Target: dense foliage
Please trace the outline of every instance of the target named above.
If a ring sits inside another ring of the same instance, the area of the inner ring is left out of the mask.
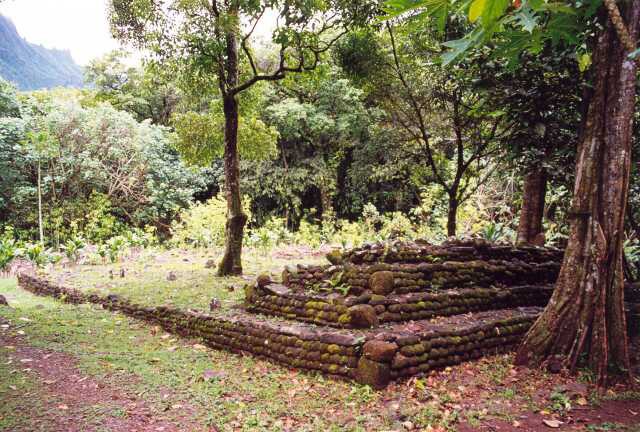
[[[516,68],[511,58],[504,59],[506,34],[498,33],[496,46],[446,44],[456,65],[441,64],[441,42],[458,37],[463,42],[473,30],[462,18],[466,12],[459,11],[444,35],[439,25],[422,27],[420,17],[352,27],[323,52],[298,52],[318,61],[300,73],[257,81],[238,94],[238,142],[243,207],[250,218],[245,244],[259,246],[290,242],[353,244],[375,238],[422,236],[438,240],[450,235],[481,235],[494,240],[515,240],[522,197],[522,184],[530,167],[544,166],[547,185],[544,215],[546,242],[560,245],[566,239],[573,160],[584,108],[583,95],[589,87],[589,51],[585,47],[576,52],[539,40],[538,45],[517,46],[523,53]],[[144,228],[159,239],[187,246],[221,246],[224,242],[224,100],[204,55],[190,46],[157,46],[153,60],[140,67],[129,66],[123,50],[96,59],[86,68],[85,79],[91,87],[85,90],[18,93],[10,84],[0,81],[0,224],[11,229],[11,237],[34,241],[38,239],[38,173],[40,169],[44,241],[46,247],[75,249],[72,242],[82,239],[87,244],[102,244]],[[248,39],[245,53],[260,73],[274,69],[279,53],[276,43],[253,44]],[[277,31],[285,45],[295,46],[293,34],[280,27]],[[629,209],[631,228],[637,227],[639,207],[632,201]],[[251,80],[252,66],[241,60],[240,80]],[[525,32],[523,16],[511,30]],[[298,30],[306,39],[313,36],[303,25]],[[399,14],[403,6],[396,2],[389,12]],[[174,40],[186,43],[177,27]],[[540,11],[536,14],[558,13],[565,19],[564,11]],[[247,15],[256,21],[258,11],[249,10]],[[442,15],[425,17],[440,23]],[[629,245],[638,237],[630,230]],[[135,39],[141,35],[135,32],[125,36]],[[204,25],[204,15],[193,24]]]

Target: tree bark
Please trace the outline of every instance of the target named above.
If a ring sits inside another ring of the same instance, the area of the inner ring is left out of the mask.
[[[326,221],[331,221],[334,217],[335,213],[334,213],[332,193],[329,188],[323,185],[319,185],[319,190],[321,201],[321,214],[323,223]]]
[[[572,372],[582,361],[596,373],[598,385],[607,385],[612,368],[629,375],[630,368],[623,299],[622,247],[624,232],[624,220],[630,171],[631,144],[636,82],[636,64],[627,57],[627,53],[617,37],[612,23],[608,19],[594,49],[594,91],[590,102],[583,136],[579,145],[576,169],[576,177],[571,214],[569,239],[559,277],[551,301],[528,333],[516,356],[516,363],[534,365],[543,363],[552,357],[561,358],[565,366]],[[637,39],[640,16],[640,0],[625,2],[625,20],[632,36]]]
[[[234,96],[226,96],[224,102],[225,126],[225,144],[224,155],[225,187],[227,206],[227,218],[225,232],[225,251],[218,268],[218,275],[221,276],[242,274],[242,266],[241,257],[244,228],[248,218],[243,211],[240,189],[240,178],[239,161],[237,145],[238,129],[238,102]]]
[[[453,191],[452,193],[449,193],[449,199],[447,221],[447,235],[450,237],[455,237],[457,229],[457,213],[459,205],[457,195],[457,191]]]
[[[542,223],[544,210],[547,180],[546,175],[546,170],[541,166],[535,166],[525,175],[523,190],[523,201],[517,234],[517,244],[528,244],[540,246],[544,245],[544,232]]]
[[[39,235],[39,240],[42,245],[44,245],[43,223],[42,200],[41,167],[41,162],[39,156],[37,167],[37,184],[38,206],[38,213]]]
[[[238,102],[235,94],[226,89],[236,87],[238,80],[238,44],[236,35],[232,32],[226,34],[226,55],[225,74],[226,78],[220,77],[219,80],[227,80],[220,83],[223,91],[223,108],[225,119],[224,144],[224,159],[225,187],[227,206],[227,218],[225,230],[225,248],[223,257],[218,267],[218,276],[237,275],[242,274],[242,263],[241,259],[244,228],[248,218],[243,211],[240,187],[240,177],[238,147],[238,129],[239,115]]]

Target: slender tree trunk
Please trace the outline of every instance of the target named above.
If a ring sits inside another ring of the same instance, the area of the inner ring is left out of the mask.
[[[628,57],[608,19],[594,52],[594,90],[589,107],[583,136],[578,149],[574,195],[572,205],[569,239],[563,263],[553,296],[547,307],[527,335],[516,356],[516,363],[537,365],[552,357],[561,358],[568,369],[574,371],[583,360],[595,372],[599,386],[607,383],[611,366],[629,375],[629,354],[623,305],[622,246],[624,231],[624,219],[630,170],[631,143],[636,81],[636,64]],[[640,0],[621,3],[626,7],[625,20],[633,39],[637,39],[640,16]]]
[[[321,201],[322,213],[322,221],[329,220],[333,219],[334,213],[333,203],[333,199],[331,191],[326,187],[324,185],[320,185],[319,188]]]
[[[225,127],[225,147],[224,154],[225,188],[227,204],[227,217],[225,233],[225,249],[223,258],[218,267],[218,275],[222,276],[229,275],[242,275],[242,266],[241,257],[244,228],[248,218],[243,211],[240,189],[240,180],[239,159],[237,146],[238,128],[238,102],[234,96],[227,96],[224,101]]]
[[[248,218],[243,211],[240,189],[240,177],[238,147],[238,127],[239,117],[238,102],[235,94],[225,89],[236,87],[238,80],[238,42],[235,33],[230,32],[226,34],[226,54],[225,64],[226,82],[221,85],[224,94],[223,101],[223,109],[225,118],[224,151],[225,186],[227,206],[227,218],[225,232],[225,251],[218,268],[218,275],[221,276],[242,274],[242,264],[241,257],[244,228]]]
[[[544,234],[542,222],[544,210],[547,180],[546,175],[546,170],[541,166],[535,166],[525,175],[523,190],[523,201],[517,234],[517,243],[520,244],[544,245]]]
[[[457,191],[449,192],[449,198],[447,224],[447,235],[450,237],[455,237],[457,229],[457,213],[459,205],[457,195]]]
[[[39,234],[39,239],[41,244],[44,245],[43,223],[42,208],[42,197],[41,174],[41,162],[38,158],[37,173],[37,183],[38,205],[38,212]]]

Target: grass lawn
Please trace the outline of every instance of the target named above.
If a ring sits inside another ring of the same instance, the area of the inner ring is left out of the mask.
[[[601,413],[611,404],[623,404],[614,409],[639,410],[638,393],[625,389],[626,393],[612,391],[608,400],[594,397],[587,386],[563,376],[513,368],[510,356],[497,356],[395,384],[380,392],[359,384],[328,379],[319,374],[303,373],[250,357],[207,349],[195,340],[181,339],[160,329],[92,305],[66,305],[51,299],[34,296],[17,287],[15,279],[0,279],[0,293],[7,297],[12,308],[0,308],[0,341],[15,338],[28,346],[68,354],[82,374],[146,402],[153,414],[171,419],[179,430],[186,413],[204,431],[345,431],[472,430],[491,425],[517,426],[531,421],[545,430],[542,420],[575,418],[579,410],[588,417],[593,412],[593,419],[581,424],[584,430],[639,430]],[[85,265],[51,271],[51,278],[82,289],[119,294],[141,303],[152,305],[171,303],[183,307],[206,309],[212,296],[221,299],[226,307],[241,299],[241,289],[228,290],[228,286],[242,283],[242,278],[216,278],[214,269],[206,269],[203,264],[212,257],[205,253],[178,251],[146,251],[136,258],[114,265]],[[0,430],[39,430],[28,425],[34,415],[24,415],[23,406],[42,406],[41,413],[52,407],[38,375],[22,365],[13,353],[14,349],[5,342],[0,353]],[[277,274],[284,264],[322,261],[318,256],[290,258],[281,254],[266,258],[260,254],[250,252],[246,257],[247,274],[253,275],[266,270]],[[96,409],[91,414],[94,423],[107,414],[113,416],[114,410]],[[171,270],[178,278],[169,282],[166,277]],[[125,278],[120,278],[120,268],[125,268]]]
[[[51,277],[59,283],[78,288],[88,292],[119,294],[141,304],[152,305],[172,304],[179,307],[203,310],[208,310],[211,299],[215,297],[220,301],[223,309],[242,301],[244,294],[241,288],[244,283],[254,280],[257,275],[263,272],[269,272],[278,279],[285,265],[294,265],[299,263],[314,264],[325,262],[323,254],[309,254],[306,250],[300,251],[294,247],[267,254],[254,250],[246,250],[243,256],[244,277],[216,277],[216,268],[206,268],[207,261],[219,258],[219,251],[201,250],[145,250],[116,264],[84,265],[69,267],[58,266],[51,271]],[[171,271],[177,279],[169,282],[167,278]],[[124,277],[120,276],[124,270]]]

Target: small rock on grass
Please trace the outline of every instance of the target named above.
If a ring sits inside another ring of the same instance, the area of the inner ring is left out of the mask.
[[[175,281],[177,280],[177,276],[175,272],[174,271],[170,271],[168,274],[166,279],[169,281]]]
[[[211,312],[212,311],[219,309],[221,307],[221,303],[218,299],[214,298],[211,301],[209,307]]]
[[[206,382],[212,381],[212,380],[224,378],[226,375],[226,373],[222,371],[205,370],[203,373],[203,380]]]
[[[3,295],[0,295],[0,305],[3,306],[9,306],[9,305],[6,299]]]

